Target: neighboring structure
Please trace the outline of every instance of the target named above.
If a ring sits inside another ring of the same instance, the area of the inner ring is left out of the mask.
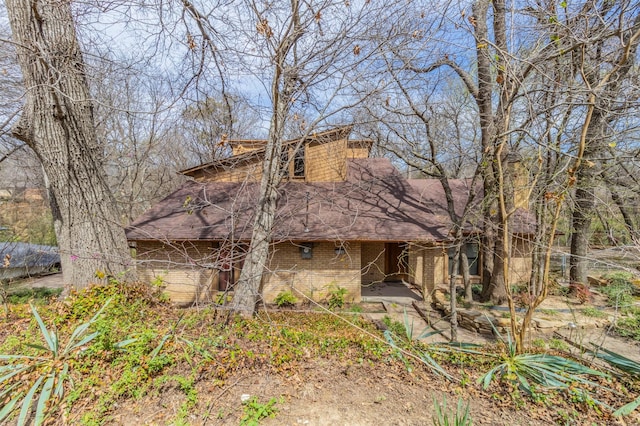
[[[286,178],[279,188],[280,195],[272,238],[272,252],[263,277],[263,298],[270,303],[280,292],[288,290],[320,301],[334,289],[345,288],[348,292],[347,299],[358,302],[361,297],[361,287],[387,280],[405,280],[423,288],[425,295],[447,281],[447,246],[451,224],[445,209],[429,205],[406,179],[385,158],[369,158],[371,141],[349,141],[350,128],[341,128],[286,142],[281,162]],[[261,173],[265,141],[231,141],[233,156],[180,172],[193,179],[137,219],[127,230],[127,237],[137,251],[138,278],[164,285],[172,300],[183,304],[216,299],[216,292],[231,289],[239,276],[245,251],[250,240],[253,215]]]
[[[60,257],[56,247],[16,242],[0,242],[0,280],[28,277],[48,272],[55,268],[60,268]]]

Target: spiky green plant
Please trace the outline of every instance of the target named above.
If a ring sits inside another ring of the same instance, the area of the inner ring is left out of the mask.
[[[41,425],[58,402],[62,400],[65,384],[69,377],[70,367],[69,360],[99,335],[99,332],[89,332],[90,327],[99,317],[111,301],[110,298],[89,321],[76,327],[65,345],[61,344],[57,330],[47,328],[36,308],[30,305],[34,317],[39,327],[44,341],[44,345],[32,344],[25,345],[45,353],[40,356],[31,356],[22,354],[10,355],[0,355],[0,401],[0,423],[19,409],[17,421],[18,426],[26,425],[33,417],[33,425]],[[115,348],[121,348],[133,342],[135,338],[116,343]]]
[[[595,356],[603,360],[612,366],[629,375],[634,378],[640,378],[640,363],[623,356],[617,353],[595,345],[596,349],[595,351],[589,351]],[[617,409],[613,414],[616,416],[624,416],[628,415],[640,406],[640,396],[634,400]]]
[[[383,334],[388,343],[394,348],[398,350],[398,355],[410,371],[410,365],[404,355],[408,355],[420,361],[429,367],[434,372],[452,381],[455,379],[429,354],[429,348],[437,352],[441,350],[434,345],[427,345],[416,343],[420,340],[437,334],[441,334],[441,331],[432,329],[427,327],[418,334],[414,328],[414,323],[409,321],[409,317],[405,308],[404,313],[404,323],[386,330]],[[399,335],[391,330],[401,328],[404,335]],[[395,343],[397,339],[400,343]]]
[[[455,411],[448,409],[446,396],[441,405],[434,396],[434,414],[432,418],[434,426],[472,426],[473,422],[470,413],[470,405],[468,402],[465,407],[463,400],[459,398]]]
[[[505,347],[505,352],[499,356],[501,362],[478,379],[478,383],[482,383],[485,390],[494,379],[500,380],[505,379],[516,383],[529,394],[533,394],[532,383],[547,388],[566,389],[573,383],[578,383],[598,386],[595,382],[588,380],[587,376],[595,376],[608,377],[607,374],[590,368],[573,360],[559,356],[546,354],[517,354],[516,345],[508,332],[507,339],[503,338],[494,326],[494,332]]]

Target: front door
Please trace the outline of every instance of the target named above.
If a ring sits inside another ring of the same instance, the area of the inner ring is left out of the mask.
[[[395,281],[406,280],[408,277],[408,252],[406,243],[385,243],[385,281]]]
[[[232,249],[222,249],[219,256],[218,281],[218,290],[223,291],[232,290],[233,285],[234,286],[238,279],[244,263],[245,251],[246,251],[243,246],[237,246]]]

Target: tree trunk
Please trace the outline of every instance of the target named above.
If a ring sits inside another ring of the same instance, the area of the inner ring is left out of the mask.
[[[465,294],[465,301],[470,303],[473,302],[473,295],[470,277],[469,262],[467,254],[466,249],[462,249],[460,255],[462,260],[461,264],[462,268],[462,275]]]
[[[239,280],[235,287],[232,310],[246,317],[253,315],[261,294],[262,276],[268,261],[274,219],[276,212],[278,197],[277,188],[282,178],[280,163],[285,125],[297,85],[298,78],[294,56],[292,65],[287,63],[288,56],[303,33],[300,23],[298,0],[291,0],[291,23],[274,53],[273,61],[275,68],[271,86],[272,114],[269,135],[263,162],[262,175],[251,242]]]
[[[238,282],[235,287],[232,305],[232,310],[244,316],[249,317],[253,315],[260,297],[262,276],[268,261],[272,229],[277,206],[278,194],[276,190],[280,180],[279,169],[282,147],[283,120],[279,111],[275,112],[272,119],[270,136],[267,144],[263,166],[259,197],[257,205],[251,241]]]
[[[69,2],[49,0],[7,0],[6,5],[26,92],[25,106],[19,121],[13,129],[14,136],[29,145],[41,161],[48,182],[55,229],[60,251],[64,282],[79,288],[93,282],[104,281],[110,276],[123,280],[132,280],[135,276],[124,231],[118,222],[116,210],[112,195],[106,183],[101,158],[102,148],[97,140],[93,118],[93,109],[85,73],[85,67],[78,43]]]
[[[572,214],[572,220],[570,268],[570,279],[571,283],[587,284],[587,278],[589,267],[588,255],[591,232],[591,226],[596,200],[596,177],[599,173],[596,161],[603,151],[603,144],[605,143],[606,123],[603,110],[595,108],[588,125],[585,142],[584,158],[576,172],[576,182],[575,199]]]
[[[452,271],[449,277],[450,303],[450,322],[451,342],[458,342],[458,337],[457,333],[458,329],[457,308],[457,298],[456,283],[459,270],[459,262],[462,242],[459,239],[455,244],[455,250],[452,262]]]

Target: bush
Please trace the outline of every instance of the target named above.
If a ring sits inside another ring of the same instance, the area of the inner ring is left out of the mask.
[[[626,316],[619,319],[616,324],[616,331],[620,336],[627,337],[640,341],[640,308],[633,307],[625,310]]]
[[[345,302],[345,296],[348,292],[346,288],[342,287],[337,287],[329,292],[328,306],[330,310],[339,309],[343,307]]]
[[[634,302],[633,295],[635,287],[631,281],[633,277],[632,274],[621,272],[610,274],[604,277],[611,283],[600,290],[607,296],[607,302],[608,306],[621,307],[629,306]]]
[[[285,307],[294,306],[298,301],[296,297],[294,296],[292,292],[287,290],[288,291],[283,291],[278,294],[274,300],[274,303],[279,307]]]

